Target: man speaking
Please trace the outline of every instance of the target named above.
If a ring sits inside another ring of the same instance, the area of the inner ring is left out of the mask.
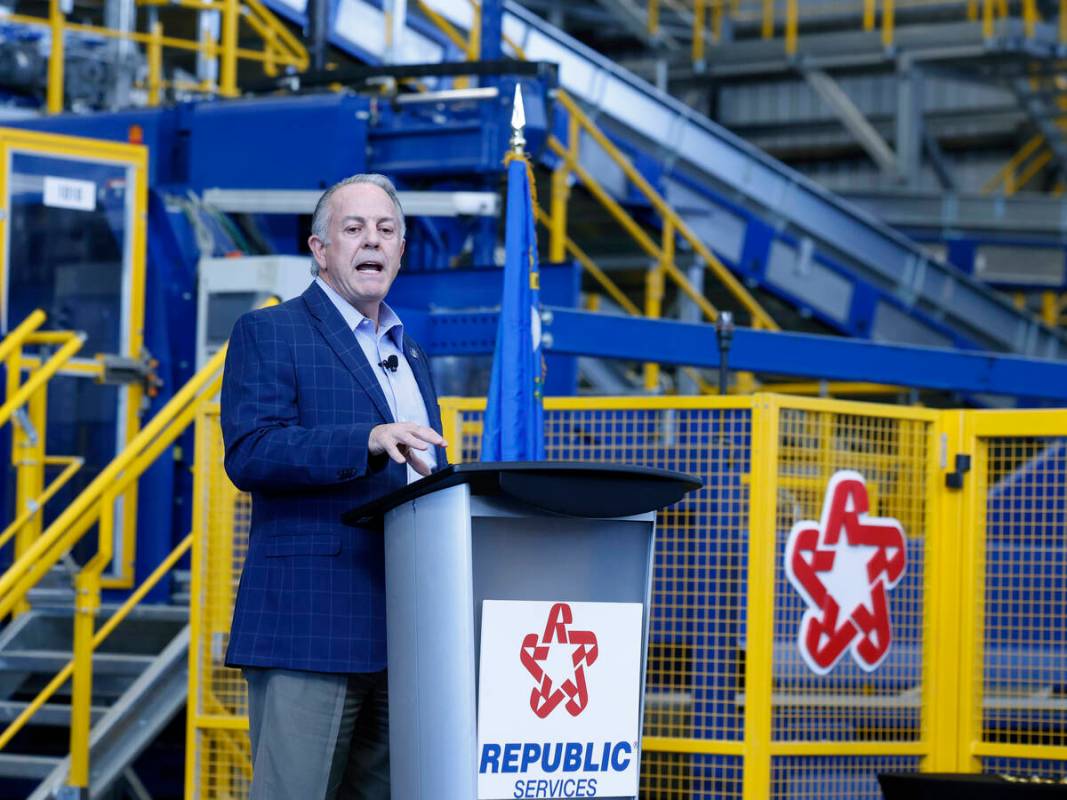
[[[438,409],[427,357],[403,331],[401,320],[383,301],[399,269],[405,243],[405,220],[395,189],[384,175],[353,175],[326,191],[315,208],[310,239],[315,281],[298,299],[243,315],[233,327],[220,401],[227,473],[235,485],[253,496],[248,550],[236,601],[226,665],[242,668],[248,685],[253,771],[251,800],[389,800],[389,783],[384,562],[381,533],[343,526],[341,513],[390,492],[446,463]]]

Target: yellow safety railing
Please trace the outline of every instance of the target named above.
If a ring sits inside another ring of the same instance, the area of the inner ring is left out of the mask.
[[[1038,133],[1026,141],[999,170],[983,184],[980,191],[986,195],[996,193],[1009,197],[1022,190],[1053,161],[1054,153],[1043,134]],[[1056,98],[1055,105],[1050,111],[1052,124],[1061,131],[1061,135],[1067,135],[1067,102],[1062,98]],[[1057,197],[1063,195],[1064,187],[1062,181],[1057,181],[1049,193]],[[1040,88],[1035,79],[1030,82],[1036,91]]]
[[[227,478],[223,464],[224,453],[217,403],[202,408],[196,424],[196,462],[194,470],[193,519],[194,546],[191,561],[191,596],[200,600],[190,605],[189,689],[187,703],[187,755],[195,753],[197,757],[186,759],[185,798],[246,798],[252,775],[250,746],[247,735],[247,709],[244,683],[239,672],[223,666],[232,611],[242,561],[246,553],[250,505],[248,496],[238,491]]]
[[[1058,693],[1067,647],[1067,597],[1054,589],[1062,583],[1062,557],[1067,557],[1062,521],[1067,495],[1067,410],[956,411],[761,394],[744,397],[570,397],[545,399],[546,458],[678,468],[701,479],[705,486],[659,516],[643,737],[641,796],[709,796],[761,800],[807,797],[836,800],[879,796],[875,774],[885,771],[981,771],[1007,775],[1057,777],[1067,772],[1067,711]],[[820,676],[800,662],[796,642],[805,604],[787,578],[782,552],[795,522],[819,519],[830,476],[845,469],[861,472],[868,486],[871,515],[897,518],[906,533],[908,566],[889,596],[893,636],[888,658],[871,673],[845,666]],[[226,479],[217,406],[204,409],[197,432],[195,590],[190,671],[190,729],[186,798],[248,797],[249,779],[245,688],[239,672],[222,664],[233,600],[247,543],[251,501]],[[483,398],[442,398],[442,424],[452,463],[478,460],[485,402]],[[945,481],[961,454],[973,458],[959,489]]]
[[[149,105],[159,105],[165,88],[197,91],[231,97],[238,95],[237,66],[239,59],[260,63],[266,75],[276,75],[279,67],[291,67],[299,71],[307,70],[309,59],[306,48],[259,0],[138,0],[139,5],[189,8],[193,10],[219,12],[221,19],[221,43],[209,38],[194,40],[164,35],[162,24],[155,20],[146,31],[124,31],[93,25],[69,22],[62,9],[61,0],[50,0],[48,18],[17,14],[4,15],[4,23],[48,28],[52,43],[49,57],[46,105],[48,112],[54,114],[63,111],[64,89],[64,41],[67,34],[75,33],[137,43],[144,47],[148,69],[147,88]],[[218,84],[167,81],[163,79],[163,52],[164,48],[199,54],[208,59],[218,59],[220,63]],[[263,44],[261,51],[239,47],[239,27],[242,19]]]
[[[1054,327],[1067,324],[1067,294],[1049,290],[1041,293],[1041,317],[1045,324]]]
[[[0,363],[4,364],[7,376],[6,400],[0,407],[0,427],[14,418],[11,459],[16,475],[15,517],[0,533],[0,548],[14,540],[14,560],[20,558],[40,535],[44,507],[73,477],[84,464],[84,459],[77,456],[47,455],[46,414],[48,382],[81,348],[85,340],[85,334],[66,331],[40,331],[48,316],[39,309],[33,312],[0,343]],[[28,357],[24,348],[43,347],[55,350],[40,357]],[[46,471],[55,467],[63,468],[46,486]],[[22,600],[12,609],[16,614],[27,610],[29,606]]]
[[[803,0],[692,0],[692,60],[696,65],[706,62],[707,43],[721,43],[725,20],[737,25],[756,26],[762,39],[772,39],[781,34],[784,52],[789,55],[797,55],[801,33],[806,26],[823,32],[830,20],[836,21],[838,26],[847,30],[850,16],[858,29],[870,32],[879,31],[882,47],[891,48],[895,41],[898,14],[934,7],[942,19],[955,8],[959,19],[981,24],[984,38],[993,38],[998,20],[1006,19],[1016,11],[1023,22],[1025,36],[1033,37],[1041,17],[1036,0],[1022,0],[1014,5],[1002,0],[958,0],[952,3],[941,0]],[[647,26],[651,35],[658,31],[662,14],[659,1],[650,0],[647,6]],[[1061,3],[1059,36],[1061,42],[1067,43],[1067,24]]]
[[[74,656],[70,662],[0,735],[0,749],[7,745],[44,703],[72,676],[71,725],[71,764],[68,784],[74,787],[87,788],[89,777],[89,749],[93,651],[192,546],[192,533],[165,559],[98,632],[94,622],[100,607],[103,573],[112,560],[116,503],[192,423],[202,407],[219,393],[226,350],[225,345],[156,415],[126,447],[16,560],[0,579],[0,619],[23,605],[27,592],[96,525],[97,529],[97,551],[75,576]]]
[[[1040,134],[1036,134],[1024,143],[1016,153],[980,188],[983,195],[998,192],[1010,197],[1023,188],[1052,160],[1053,152],[1045,144],[1045,137]]]
[[[714,275],[749,314],[754,329],[778,330],[772,318],[694,232],[612,141],[593,122],[574,100],[561,90],[556,97],[569,116],[569,141],[564,143],[554,136],[549,136],[548,147],[562,160],[562,168],[558,168],[553,180],[554,190],[565,186],[571,173],[577,178],[657,265],[650,272],[658,288],[666,276],[693,302],[710,322],[715,320],[719,313],[703,295],[695,290],[675,263],[675,243],[678,238],[683,239],[702,260],[706,268]],[[660,243],[656,243],[648,234],[579,162],[578,154],[583,131],[600,147],[623,172],[632,184],[649,203],[662,220],[662,234]],[[552,213],[551,222],[550,257],[562,251],[566,226],[566,213]],[[646,294],[646,310],[657,302],[655,290]],[[552,207],[554,212],[565,209],[566,195]]]

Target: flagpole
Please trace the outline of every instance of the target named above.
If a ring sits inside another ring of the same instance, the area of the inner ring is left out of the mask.
[[[525,152],[526,141],[523,132],[526,123],[521,91],[517,85],[511,120],[512,131],[504,161],[508,173],[505,221],[505,257],[502,302],[482,436],[482,461],[539,461],[545,459],[543,405],[544,366],[541,343],[538,259],[535,222],[536,194],[531,164]]]

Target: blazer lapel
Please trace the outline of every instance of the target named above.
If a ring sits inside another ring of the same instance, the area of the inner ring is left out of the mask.
[[[377,377],[357,341],[354,332],[349,330],[342,317],[325,294],[314,281],[302,295],[317,328],[340,359],[359,382],[385,420],[390,423],[395,421],[379,383]]]

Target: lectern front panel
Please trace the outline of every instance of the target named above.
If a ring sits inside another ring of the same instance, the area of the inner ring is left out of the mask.
[[[560,603],[641,603],[640,683],[643,687],[647,648],[655,518],[654,512],[611,519],[563,516],[506,497],[474,495],[468,483],[438,489],[400,504],[385,514],[385,539],[393,800],[477,800],[478,790],[477,674],[483,600]]]
[[[482,642],[483,600],[614,603],[638,603],[643,607],[641,643],[640,684],[644,685],[648,634],[655,512],[628,517],[604,519],[555,515],[531,511],[531,507],[500,497],[471,497],[471,546],[475,642]],[[624,798],[598,794],[599,800],[632,800]],[[638,720],[643,712],[643,696],[639,697]]]

